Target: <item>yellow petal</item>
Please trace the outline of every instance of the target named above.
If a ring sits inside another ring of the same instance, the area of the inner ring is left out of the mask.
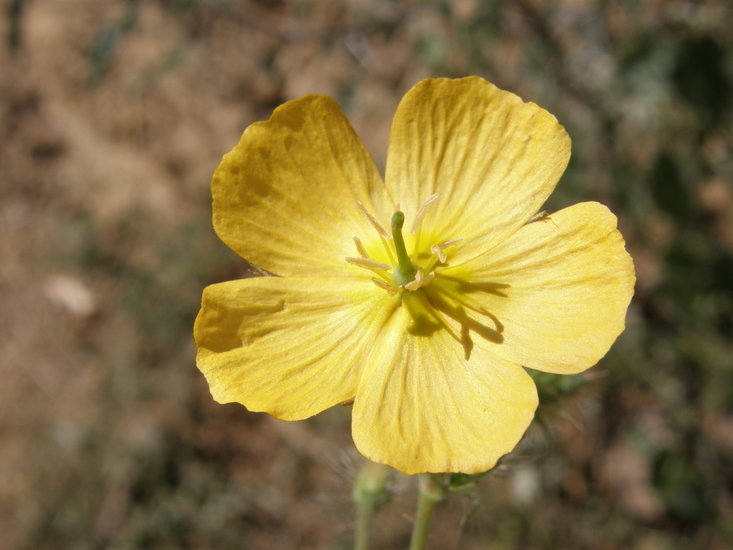
[[[544,203],[564,171],[570,156],[570,141],[564,129],[551,114],[532,103],[524,103],[516,95],[501,90],[478,76],[455,80],[429,79],[418,83],[402,99],[392,124],[386,170],[386,183],[392,194],[397,197],[408,219],[413,217],[422,203],[436,193],[441,196],[428,209],[423,226],[433,232],[433,242],[462,239],[452,262],[458,262],[487,251],[526,222]]]
[[[414,321],[402,307],[382,337],[374,343],[375,353],[358,389],[353,411],[352,432],[356,446],[362,454],[373,461],[388,464],[406,474],[429,472],[453,472],[476,473],[491,469],[500,457],[514,448],[530,423],[537,405],[537,394],[533,381],[524,370],[482,350],[476,350],[466,359],[463,347],[443,329],[427,330],[429,323],[414,331]]]
[[[262,277],[211,285],[204,290],[201,309],[195,323],[194,334],[198,349],[197,364],[206,377],[214,398],[221,403],[239,402],[252,411],[267,412],[280,419],[293,420],[306,418],[336,404],[353,399],[364,363],[363,355],[370,349],[374,337],[396,300],[367,280],[361,283],[348,279],[314,279]]]
[[[276,109],[269,121],[254,123],[246,130],[237,146],[226,155],[215,172],[212,183],[214,227],[220,238],[239,255],[256,265],[278,275],[337,275],[357,271],[346,266],[343,257],[356,255],[353,236],[373,236],[374,230],[356,204],[357,199],[373,214],[388,221],[392,203],[373,161],[335,102],[326,96],[311,95],[285,104]]]
[[[634,266],[618,230],[616,217],[603,205],[591,202],[574,205],[525,226],[488,254],[464,266],[445,270],[442,275],[457,277],[470,284],[451,286],[442,281],[443,289],[461,290],[466,301],[475,309],[482,308],[493,316],[491,326],[498,327],[501,342],[483,341],[491,351],[510,361],[535,369],[553,373],[568,374],[580,372],[596,364],[606,353],[625,325],[625,315],[632,296],[635,279]]]

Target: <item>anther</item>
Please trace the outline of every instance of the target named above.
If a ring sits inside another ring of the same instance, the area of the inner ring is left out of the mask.
[[[353,239],[356,246],[357,251],[362,258],[368,258],[368,254],[361,241],[358,237],[354,236]]]
[[[357,200],[356,203],[358,207],[361,211],[367,218],[376,230],[383,238],[387,239],[391,236],[366,209],[361,202],[362,201]]]
[[[461,241],[461,239],[453,239],[451,240],[445,241],[431,246],[430,251],[435,255],[436,255],[441,263],[445,263],[447,259],[444,250],[452,246]]]
[[[387,264],[368,258],[360,258],[346,257],[345,260],[350,263],[359,267],[365,268],[375,272],[380,272],[388,270],[392,267]]]
[[[440,263],[445,263],[447,259],[446,255],[445,254],[441,248],[437,245],[432,245],[430,249],[433,254],[438,257]]]
[[[399,288],[383,280],[375,278],[371,278],[371,281],[377,286],[385,290],[391,295],[398,294]]]
[[[414,235],[418,230],[427,210],[427,207],[435,201],[439,197],[439,193],[435,193],[428,198],[422,205],[418,211],[414,219],[411,229],[411,234]]]
[[[430,272],[426,277],[422,269],[418,269],[414,280],[404,285],[405,289],[412,291],[419,289],[419,288],[428,284],[433,280],[435,276],[435,272]]]

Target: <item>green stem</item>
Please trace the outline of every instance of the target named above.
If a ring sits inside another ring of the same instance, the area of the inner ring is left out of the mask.
[[[407,252],[402,232],[402,228],[404,224],[405,217],[403,212],[398,211],[393,214],[391,221],[391,227],[397,256],[398,264],[394,271],[395,281],[401,286],[409,283],[414,280],[417,271]]]
[[[434,474],[421,474],[419,478],[419,490],[418,505],[409,550],[424,550],[426,544],[428,532],[433,513],[436,506],[444,497],[444,491],[437,478]]]
[[[370,530],[376,507],[373,501],[365,501],[363,502],[358,502],[356,506],[356,525],[354,546],[354,550],[368,550],[370,539]]]
[[[385,465],[367,462],[361,469],[355,481],[352,497],[356,507],[356,520],[354,546],[354,550],[368,550],[369,546],[372,520],[376,512],[389,498],[387,484],[390,473],[389,468]]]

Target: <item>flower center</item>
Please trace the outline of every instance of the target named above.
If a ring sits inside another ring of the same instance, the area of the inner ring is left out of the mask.
[[[431,283],[439,270],[447,264],[446,250],[456,244],[461,239],[456,239],[440,242],[431,246],[421,245],[421,230],[427,207],[438,198],[437,193],[428,199],[417,212],[412,226],[410,242],[406,243],[402,231],[405,220],[404,212],[397,210],[391,218],[391,236],[359,201],[357,204],[378,234],[380,243],[373,242],[369,252],[358,237],[353,237],[359,257],[347,257],[346,262],[371,271],[377,276],[371,279],[376,285],[394,295],[405,290],[413,292]],[[408,253],[408,245],[412,250],[412,254]]]

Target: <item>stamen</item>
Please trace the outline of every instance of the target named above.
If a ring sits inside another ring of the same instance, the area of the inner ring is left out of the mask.
[[[435,255],[436,255],[441,263],[445,263],[447,259],[444,250],[454,245],[463,239],[453,239],[451,240],[445,241],[431,246],[430,251]]]
[[[368,258],[368,254],[361,241],[358,237],[354,236],[353,239],[355,243],[357,250],[359,254],[362,258]]]
[[[391,266],[388,265],[369,258],[360,258],[346,257],[345,260],[350,263],[359,267],[365,268],[378,273],[384,271],[391,269]]]
[[[422,205],[418,211],[414,219],[411,229],[411,234],[413,235],[417,232],[424,217],[426,213],[427,207],[432,203],[439,197],[439,193],[435,193],[426,200]]]
[[[451,239],[437,244],[436,246],[437,246],[444,250],[462,241],[464,239],[458,238],[456,239]]]
[[[445,254],[441,248],[437,245],[432,245],[430,249],[433,254],[437,256],[440,262],[441,263],[445,263],[447,259],[446,255]]]
[[[404,285],[404,288],[411,291],[414,291],[425,285],[429,284],[435,277],[435,273],[431,272],[425,277],[422,269],[418,269],[414,280]]]
[[[361,202],[362,201],[357,200],[356,203],[361,211],[367,218],[380,235],[381,236],[386,239],[389,239],[390,235],[379,223],[366,209]]]
[[[385,290],[391,295],[398,294],[399,288],[383,280],[375,278],[371,278],[372,282],[377,286]]]

